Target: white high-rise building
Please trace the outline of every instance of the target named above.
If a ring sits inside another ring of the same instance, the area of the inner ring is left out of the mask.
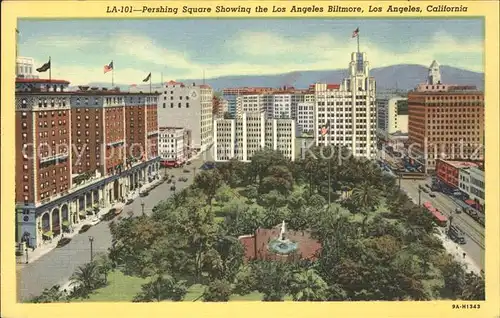
[[[407,98],[403,97],[398,97],[394,96],[389,98],[377,98],[376,102],[377,104],[377,129],[379,134],[385,137],[398,131],[402,133],[408,133],[408,123]]]
[[[294,96],[302,97],[302,101],[295,103],[292,112],[292,118],[296,119],[296,123],[299,129],[304,133],[314,133],[314,118],[315,98],[315,94],[301,94]]]
[[[159,127],[158,146],[158,154],[162,160],[183,162],[187,160],[187,146],[188,146],[185,142],[187,132],[184,128],[178,127]]]
[[[318,83],[314,85],[315,95],[315,145],[335,145],[344,146],[351,150],[353,155],[370,158],[376,156],[376,124],[377,118],[375,101],[376,91],[375,79],[369,76],[369,64],[366,58],[366,53],[356,52],[352,53],[348,71],[349,75],[341,85]],[[327,127],[327,132],[324,136],[321,131],[323,127]]]
[[[292,119],[267,119],[265,112],[245,112],[241,116],[234,119],[219,119],[214,121],[214,138],[213,154],[215,161],[227,161],[233,158],[243,161],[250,161],[252,157],[258,150],[266,148],[280,151],[286,157],[293,161],[295,157],[295,121]]]
[[[213,89],[208,85],[186,85],[180,82],[170,81],[161,86],[155,86],[151,88],[153,92],[157,91],[161,93],[158,104],[158,126],[165,127],[182,127],[191,132],[191,139],[192,147],[199,151],[204,151],[213,143]],[[132,87],[130,91],[142,91],[149,92],[149,86]]]
[[[261,112],[265,111],[264,96],[266,95],[256,94],[245,94],[241,95],[238,95],[236,101],[236,116],[240,118],[242,114],[246,112]]]

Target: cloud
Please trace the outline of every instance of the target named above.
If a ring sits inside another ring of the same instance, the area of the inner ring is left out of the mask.
[[[115,73],[115,83],[139,83],[147,73],[144,68],[153,70],[153,82],[160,82],[160,73],[165,69],[169,71],[164,80],[184,78],[200,78],[204,69],[207,78],[234,75],[267,75],[309,70],[347,69],[352,51],[356,49],[356,39],[335,38],[332,34],[324,33],[302,38],[281,36],[270,32],[239,32],[237,37],[226,41],[225,45],[220,48],[220,62],[216,64],[208,64],[195,60],[186,52],[177,51],[161,45],[150,37],[131,33],[123,33],[113,36],[110,40],[97,38],[49,37],[39,43],[46,45],[50,45],[69,50],[77,49],[84,53],[89,45],[93,50],[96,44],[110,56],[115,56],[124,64],[129,62],[132,67],[123,69],[118,68]],[[400,64],[412,64],[429,65],[434,58],[442,65],[449,65],[475,71],[483,72],[483,41],[457,39],[441,31],[435,33],[426,44],[408,41],[400,43],[400,47],[407,47],[406,50],[395,52],[381,43],[372,42],[368,39],[363,39],[361,50],[366,53],[372,68]],[[101,66],[91,67],[58,64],[58,68],[53,70],[53,76],[68,79],[74,84],[84,84],[90,82],[111,82],[111,74],[104,74]]]

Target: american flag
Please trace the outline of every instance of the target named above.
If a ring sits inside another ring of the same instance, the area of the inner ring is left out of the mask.
[[[359,31],[359,27],[357,28],[353,31],[352,38],[354,38],[358,36]]]
[[[327,134],[330,124],[330,123],[329,119],[321,129],[321,135],[323,136]]]
[[[104,68],[104,74],[113,70],[113,61],[112,61],[108,64],[110,65],[105,65]]]

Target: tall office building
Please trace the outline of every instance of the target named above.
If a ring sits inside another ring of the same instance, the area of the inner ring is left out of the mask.
[[[158,125],[164,127],[182,127],[191,132],[192,147],[197,151],[204,151],[212,144],[213,132],[213,89],[208,85],[197,85],[194,83],[190,85],[174,81],[170,81],[160,86],[156,85],[152,87],[152,92],[157,92],[161,94],[158,104]],[[143,86],[139,87],[131,87],[130,91],[137,92],[149,92],[149,86]]]
[[[386,138],[390,135],[396,132],[407,133],[408,129],[408,116],[407,97],[396,96],[394,97],[377,98],[376,102],[377,104],[377,132],[382,136]]]
[[[474,86],[465,86],[442,84],[440,80],[439,69],[436,69],[437,62],[433,61],[429,71],[428,83],[419,84],[416,89],[408,94],[408,129],[410,149],[408,154],[425,167],[426,174],[435,172],[436,159],[440,158],[449,160],[480,161],[484,159],[484,93],[480,91]]]
[[[370,158],[375,156],[376,152],[376,107],[375,103],[376,87],[374,78],[369,76],[369,64],[366,58],[366,53],[354,52],[351,56],[348,72],[349,76],[343,80],[342,85],[334,84],[317,83],[314,87],[315,99],[315,145],[337,145],[344,146],[351,150],[353,155]],[[323,135],[320,130],[326,126],[327,134]]]

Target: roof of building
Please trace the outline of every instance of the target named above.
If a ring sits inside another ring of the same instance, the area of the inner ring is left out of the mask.
[[[24,83],[43,84],[70,84],[70,82],[65,80],[51,79],[30,78],[22,78],[18,77],[17,79],[16,77],[16,83]]]
[[[435,60],[434,59],[429,68],[439,67],[440,66],[438,62]]]
[[[480,163],[478,162],[467,161],[449,160],[442,160],[441,158],[441,161],[454,167],[460,169],[465,168],[476,167],[480,166]]]

